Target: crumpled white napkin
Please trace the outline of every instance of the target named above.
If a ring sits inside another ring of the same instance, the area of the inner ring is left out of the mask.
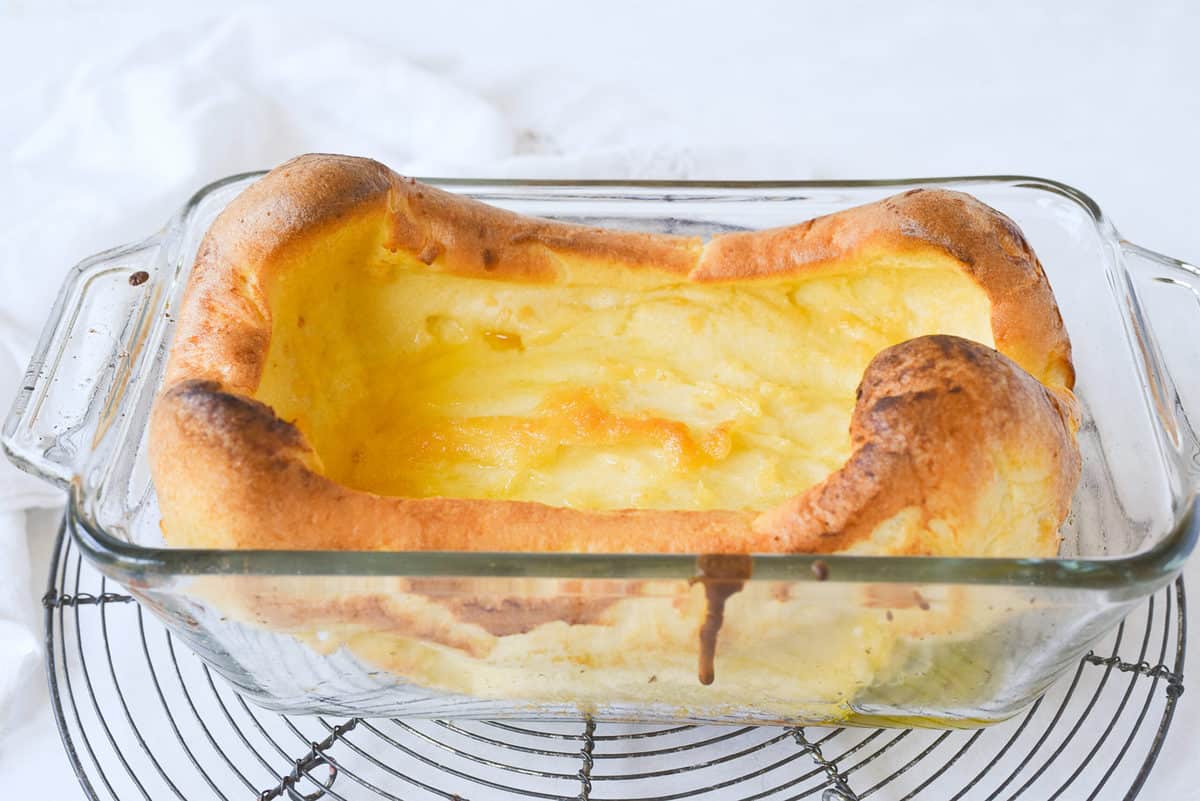
[[[0,116],[26,124],[0,128],[0,275],[0,408],[8,409],[64,272],[89,254],[152,234],[198,187],[229,174],[270,167],[301,152],[320,151],[370,155],[405,173],[420,175],[687,177],[690,159],[652,108],[618,91],[573,84],[568,74],[542,74],[522,84],[522,90],[493,100],[406,60],[401,48],[383,48],[256,7],[199,31],[189,30],[145,40],[103,62],[81,65],[74,73],[37,84],[15,96],[0,99]],[[24,510],[62,504],[61,493],[0,459],[0,733],[8,731],[17,711],[13,701],[37,678],[41,642],[33,628]],[[601,119],[582,110],[604,108]]]

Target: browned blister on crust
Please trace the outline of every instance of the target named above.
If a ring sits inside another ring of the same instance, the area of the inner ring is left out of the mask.
[[[927,531],[931,519],[943,522],[953,541],[908,536],[879,543],[887,553],[921,555],[982,551],[990,555],[1024,556],[1005,547],[984,551],[981,540],[991,526],[1014,523],[1013,519],[997,520],[985,490],[995,485],[1009,486],[1021,479],[1029,485],[1025,509],[1011,510],[1036,536],[1017,540],[1039,554],[1054,554],[1058,545],[1057,527],[1066,516],[1081,466],[1070,425],[1073,399],[1063,399],[998,352],[955,336],[926,336],[881,351],[871,363],[860,386],[851,428],[853,453],[848,462],[825,481],[755,520],[755,530],[770,534],[789,551],[833,553],[868,541],[881,524],[908,509],[917,510],[916,531]]]

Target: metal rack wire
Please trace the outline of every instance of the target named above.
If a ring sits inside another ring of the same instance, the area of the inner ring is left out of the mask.
[[[92,799],[288,799],[292,801],[375,799],[556,799],[668,801],[675,799],[900,799],[1133,798],[1138,794],[1158,755],[1183,688],[1185,601],[1182,580],[1159,592],[1078,663],[1073,673],[1017,718],[989,729],[953,731],[623,725],[606,723],[523,723],[348,719],[278,715],[247,704],[123,592],[86,566],[62,531],[44,599],[48,680],[61,737],[87,796]]]

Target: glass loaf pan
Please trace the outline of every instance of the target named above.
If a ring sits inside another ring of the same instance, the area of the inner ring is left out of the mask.
[[[233,551],[166,548],[145,456],[147,420],[172,336],[173,315],[201,238],[221,208],[258,176],[242,174],[203,188],[162,231],[144,242],[96,255],[70,272],[53,309],[3,433],[5,449],[20,466],[69,489],[68,530],[81,552],[110,578],[124,586],[246,696],[271,709],[293,713],[502,719],[591,716],[636,721],[971,726],[1006,719],[1031,702],[1103,632],[1178,573],[1200,530],[1194,508],[1200,461],[1194,423],[1200,420],[1198,269],[1125,242],[1092,200],[1072,187],[1032,177],[984,177],[898,181],[737,183],[429,181],[517,212],[612,227],[697,234],[789,224],[922,185],[968,191],[1016,220],[1044,264],[1072,339],[1084,422],[1079,434],[1084,467],[1058,559],[1021,559],[780,555],[753,556],[752,579],[729,601],[717,648],[715,683],[703,687],[696,678],[697,630],[703,617],[704,587],[696,584],[699,555]],[[554,623],[529,632],[448,644],[427,625],[430,601],[502,610],[512,599],[606,608],[626,623],[654,615],[675,621],[647,634],[645,626]],[[738,657],[750,637],[757,646],[757,662]]]

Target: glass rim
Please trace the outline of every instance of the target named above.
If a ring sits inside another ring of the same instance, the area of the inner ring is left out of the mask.
[[[641,179],[595,178],[569,179],[547,178],[410,176],[414,180],[436,186],[470,187],[557,188],[610,189],[614,188],[702,190],[721,189],[816,189],[917,188],[953,184],[959,186],[990,185],[1004,185],[1048,191],[1070,199],[1083,209],[1097,222],[1107,222],[1107,218],[1099,204],[1088,194],[1075,186],[1053,179],[1027,174],[971,174],[959,175],[873,179]],[[215,180],[193,193],[174,219],[185,217],[208,196],[226,186],[266,175],[270,170],[255,170],[231,175]]]
[[[529,552],[204,549],[146,546],[116,538],[82,514],[75,481],[69,496],[67,516],[72,538],[83,553],[101,569],[136,579],[143,586],[174,577],[199,575],[463,577],[643,580],[695,578],[700,554]],[[1200,515],[1194,495],[1173,530],[1153,547],[1121,557],[1047,558],[892,556],[836,554],[750,554],[753,565],[751,580],[828,581],[832,583],[1018,585],[1097,590],[1137,589],[1165,583],[1179,571],[1200,537]]]

